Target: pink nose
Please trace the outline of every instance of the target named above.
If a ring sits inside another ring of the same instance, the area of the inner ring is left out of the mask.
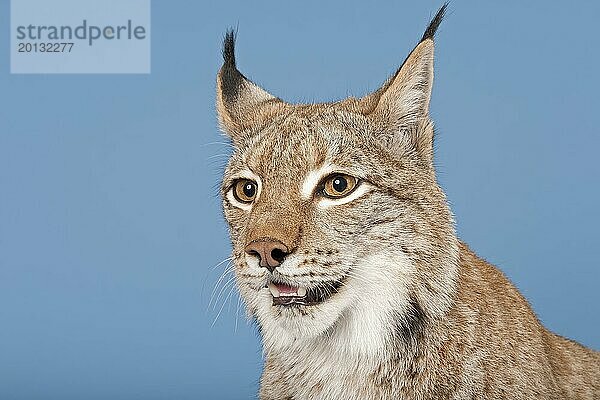
[[[260,257],[260,266],[265,267],[272,273],[276,267],[280,265],[283,260],[288,253],[288,249],[284,244],[279,241],[268,238],[254,240],[245,247],[246,254],[253,255]]]

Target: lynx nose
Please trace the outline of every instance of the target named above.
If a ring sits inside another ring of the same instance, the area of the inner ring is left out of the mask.
[[[266,267],[271,273],[280,264],[288,253],[288,249],[284,244],[279,241],[267,238],[251,241],[245,248],[246,254],[255,255],[260,258],[260,267]]]

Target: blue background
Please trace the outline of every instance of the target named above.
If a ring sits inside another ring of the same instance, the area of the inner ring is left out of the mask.
[[[152,74],[146,75],[9,75],[9,1],[0,0],[0,348],[0,399],[243,399],[255,397],[261,368],[261,348],[255,328],[247,323],[235,293],[226,286],[214,309],[209,303],[211,292],[225,265],[215,266],[228,256],[229,244],[216,190],[229,149],[217,131],[214,104],[215,75],[220,65],[220,40],[228,26],[239,26],[238,61],[243,72],[273,93],[291,101],[331,100],[375,89],[402,62],[441,3],[435,1],[371,3],[363,1],[247,2],[227,1],[220,5],[186,1],[154,1],[152,5]],[[436,76],[431,111],[438,128],[436,160],[440,180],[456,215],[458,234],[481,256],[498,265],[523,292],[547,327],[592,347],[600,349],[598,206],[600,200],[598,155],[600,116],[597,96],[600,88],[597,20],[600,10],[598,2],[454,2],[438,34]]]

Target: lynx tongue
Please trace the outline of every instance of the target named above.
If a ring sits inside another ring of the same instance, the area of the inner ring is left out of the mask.
[[[302,287],[292,286],[287,285],[278,283],[269,283],[269,288],[271,293],[274,298],[283,297],[304,297],[306,294],[306,288]]]
[[[338,290],[343,284],[343,279],[321,284],[321,287],[314,287],[309,290],[305,287],[301,286],[294,286],[276,282],[272,282],[267,285],[272,296],[272,302],[273,306],[289,306],[293,305],[310,306],[321,304],[334,294],[338,292]]]
[[[303,303],[303,300],[306,296],[307,292],[305,287],[301,287],[293,286],[288,285],[279,283],[269,283],[268,287],[273,297],[273,305],[287,305],[295,303]]]

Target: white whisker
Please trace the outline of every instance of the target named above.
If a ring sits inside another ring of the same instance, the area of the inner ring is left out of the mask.
[[[228,303],[235,288],[235,284],[232,284],[230,288],[227,296],[223,302],[220,309],[216,316],[211,325],[212,328],[216,322],[221,314],[223,310],[226,303]]]
[[[235,276],[231,276],[222,286],[215,299],[215,300],[212,305],[212,307],[213,311],[217,306],[218,303],[221,298],[222,294],[230,287],[235,283]]]
[[[212,296],[211,295],[211,300],[209,303],[208,307],[209,309],[212,304],[214,310],[218,301],[220,298],[223,292],[228,285],[235,280],[235,276],[233,275],[227,279],[227,281],[223,280],[219,280],[224,283],[219,284],[215,285],[215,289]],[[215,298],[214,294],[215,292],[218,287],[218,285],[222,286]],[[228,272],[232,272],[230,271],[225,271],[223,275],[221,276],[226,276]]]
[[[230,260],[228,260],[228,263],[226,267],[223,271],[215,284],[211,293],[211,297],[209,303],[208,302],[208,306],[209,308],[214,298],[214,296],[218,288],[222,281],[228,274],[232,272],[234,267]]]

